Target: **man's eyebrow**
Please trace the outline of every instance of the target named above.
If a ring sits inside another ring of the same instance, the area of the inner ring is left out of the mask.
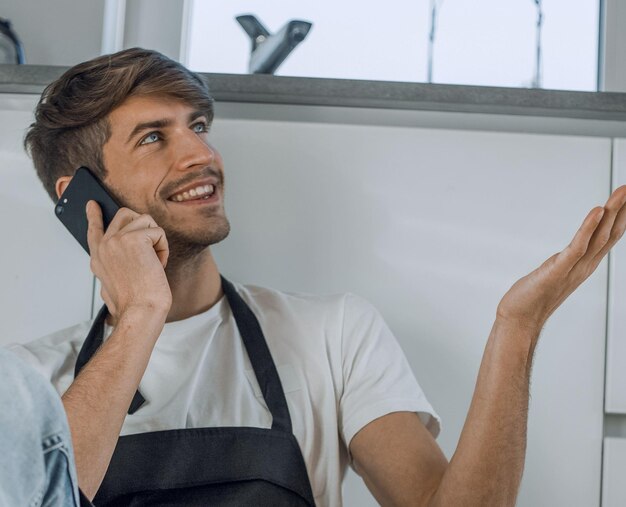
[[[172,120],[166,119],[163,119],[140,123],[135,126],[129,136],[126,142],[127,144],[139,133],[145,130],[154,128],[159,129],[164,128],[172,124]]]
[[[188,121],[191,122],[198,118],[198,117],[205,116],[208,121],[208,116],[205,110],[196,110],[192,112],[191,112],[188,117]]]
[[[152,121],[140,123],[135,126],[129,136],[126,142],[127,144],[139,133],[145,130],[150,129],[161,129],[169,126],[174,122],[169,119],[161,119]],[[199,117],[204,116],[208,116],[206,112],[202,110],[197,110],[192,112],[188,116],[188,121],[191,122]]]

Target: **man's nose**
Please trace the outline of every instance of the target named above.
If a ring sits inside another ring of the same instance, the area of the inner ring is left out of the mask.
[[[174,146],[174,163],[177,169],[183,171],[195,166],[204,166],[211,165],[215,157],[215,153],[212,147],[207,144],[197,133],[189,132],[179,138]]]

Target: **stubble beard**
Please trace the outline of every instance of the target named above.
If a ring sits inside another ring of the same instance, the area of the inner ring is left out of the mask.
[[[209,226],[200,230],[188,231],[166,227],[164,229],[168,242],[170,253],[169,251],[168,266],[171,262],[172,267],[188,263],[201,256],[203,252],[212,245],[219,243],[229,235],[230,231],[230,224],[228,220],[225,216],[214,217]]]
[[[169,250],[166,271],[175,271],[201,262],[204,253],[211,245],[219,243],[230,234],[230,224],[225,214],[223,204],[217,212],[209,210],[206,216],[206,226],[198,227],[194,230],[185,230],[186,224],[181,224],[171,223],[171,218],[164,209],[151,203],[145,211],[139,211],[140,207],[135,207],[119,192],[109,189],[116,199],[123,205],[135,210],[140,213],[148,213],[164,231],[167,239]]]

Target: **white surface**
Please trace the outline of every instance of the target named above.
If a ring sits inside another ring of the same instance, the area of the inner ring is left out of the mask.
[[[623,310],[626,303],[626,242],[620,241],[613,249],[610,255],[611,275],[609,291],[609,305],[607,338],[606,387],[605,410],[610,413],[626,414],[626,314]],[[626,139],[615,139],[613,150],[613,190],[626,182]]]
[[[2,234],[0,307],[3,311],[0,321],[0,345],[29,340],[90,317],[92,280],[88,257],[54,215],[53,204],[37,177],[31,161],[24,152],[22,145],[25,129],[32,121],[32,113],[38,97],[0,94],[0,230]]]
[[[602,507],[623,507],[626,503],[626,481],[623,479],[626,471],[626,439],[616,438],[604,438],[604,471],[602,489]]]
[[[232,224],[231,236],[214,249],[221,270],[233,279],[282,289],[317,292],[352,291],[374,302],[400,341],[425,392],[444,421],[440,443],[449,457],[453,453],[468,408],[483,350],[501,296],[518,279],[568,244],[589,209],[607,200],[610,183],[610,141],[599,139],[327,124],[228,120],[217,118],[212,131],[213,144],[223,153],[226,166],[226,208]],[[602,432],[606,281],[605,262],[553,317],[545,329],[534,366],[527,465],[518,505],[592,506],[599,502]],[[353,475],[346,484],[346,505],[363,507],[376,505]]]
[[[444,421],[440,444],[449,457],[454,450],[474,388],[476,374],[498,301],[515,281],[568,244],[589,209],[605,202],[610,190],[610,143],[608,139],[334,124],[249,120],[230,120],[217,116],[211,135],[226,164],[226,207],[232,226],[231,236],[214,249],[221,271],[235,281],[264,285],[283,290],[323,293],[351,291],[369,299],[380,311],[401,344],[422,387]],[[595,274],[556,312],[544,331],[534,367],[527,464],[518,505],[524,507],[543,505],[577,507],[599,505],[607,270],[604,261]],[[2,122],[3,172],[11,178],[3,187],[5,207],[19,194],[21,202],[3,208],[3,228],[12,245],[4,250],[2,302],[5,312],[2,333],[23,338],[66,326],[86,318],[90,279],[85,255],[52,215],[51,203],[40,187],[20,148],[21,136],[29,117],[7,115]],[[353,474],[346,483],[346,506],[365,507],[376,505]],[[59,288],[76,299],[60,298]]]
[[[123,48],[141,47],[156,50],[175,60],[179,60],[181,44],[181,33],[183,22],[183,0],[132,0],[126,3],[124,39]]]

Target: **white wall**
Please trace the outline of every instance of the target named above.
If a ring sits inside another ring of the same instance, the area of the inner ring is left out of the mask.
[[[514,281],[566,246],[589,210],[609,196],[611,140],[605,139],[332,124],[328,123],[231,120],[217,118],[212,131],[213,141],[225,158],[227,185],[226,207],[233,229],[230,237],[214,249],[221,269],[234,279],[289,290],[321,293],[351,291],[363,295],[378,307],[399,339],[423,388],[443,418],[443,430],[439,442],[449,457],[454,450],[473,392],[476,374],[498,301]],[[599,506],[603,414],[604,356],[607,273],[604,261],[594,275],[568,300],[545,327],[534,367],[527,462],[518,506],[547,505],[575,507]],[[346,485],[346,506],[376,506],[359,480],[351,475]]]
[[[515,280],[527,273],[569,242],[588,210],[606,200],[610,189],[611,139],[511,133],[467,132],[454,130],[327,123],[311,107],[311,121],[276,121],[237,119],[222,116],[220,104],[211,136],[225,158],[227,185],[226,207],[233,229],[230,238],[213,249],[222,272],[236,281],[272,286],[280,289],[321,293],[353,291],[371,300],[380,310],[399,340],[424,390],[444,420],[439,443],[449,457],[453,453],[469,405],[481,356],[500,298]],[[545,327],[534,367],[526,469],[518,506],[548,505],[575,507],[599,506],[603,425],[604,354],[607,281],[607,265],[604,261],[595,273],[563,306]],[[368,507],[376,505],[359,478],[350,473],[345,486],[346,507]]]
[[[2,248],[0,254],[0,307],[3,313],[0,322],[0,345],[31,340],[55,329],[60,329],[90,318],[92,299],[92,278],[89,268],[89,257],[75,246],[73,238],[67,234],[53,212],[53,204],[37,177],[31,161],[21,147],[25,129],[33,120],[33,111],[38,97],[34,95],[23,96],[0,94],[0,230],[2,234]]]

